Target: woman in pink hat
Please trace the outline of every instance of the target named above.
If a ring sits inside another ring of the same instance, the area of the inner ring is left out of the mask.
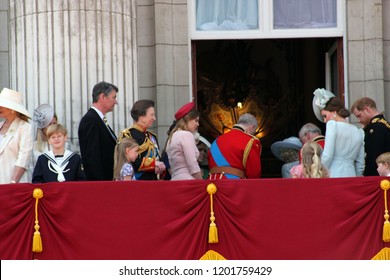
[[[29,122],[30,114],[23,105],[22,96],[19,92],[5,88],[0,92],[0,118],[4,119],[0,124],[0,184],[6,184],[22,182],[31,182],[31,173],[27,170],[31,156],[33,144],[33,133],[32,128]]]
[[[175,116],[176,124],[169,137],[166,149],[171,167],[172,173],[171,180],[179,180],[202,179],[201,171],[197,159],[199,155],[199,152],[196,146],[195,134],[199,125],[199,112],[196,110],[194,102],[190,102],[181,107],[176,113]]]

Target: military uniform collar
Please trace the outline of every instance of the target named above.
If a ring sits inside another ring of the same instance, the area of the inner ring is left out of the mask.
[[[139,131],[142,132],[146,132],[147,128],[142,126],[137,123],[133,124],[132,128],[134,128]]]
[[[238,125],[234,125],[233,128],[234,129],[241,130],[239,131],[245,132],[245,131],[242,127]]]

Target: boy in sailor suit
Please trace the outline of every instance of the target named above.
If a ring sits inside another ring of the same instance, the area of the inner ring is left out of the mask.
[[[32,183],[62,182],[65,181],[78,181],[86,179],[82,166],[81,157],[77,154],[65,149],[65,144],[67,140],[67,132],[66,128],[59,124],[52,124],[47,129],[47,134],[48,142],[53,149],[39,156],[34,169]]]

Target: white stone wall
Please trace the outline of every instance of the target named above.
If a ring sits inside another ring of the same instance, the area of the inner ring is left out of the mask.
[[[53,105],[61,123],[66,126],[74,146],[78,147],[77,135],[78,125],[81,118],[88,110],[92,102],[92,89],[95,84],[103,80],[117,85],[119,89],[118,100],[119,105],[115,107],[114,112],[108,115],[110,125],[118,132],[128,126],[131,122],[129,111],[138,92],[137,81],[137,74],[135,14],[135,0],[79,0],[33,1],[11,0],[9,13],[10,37],[10,83],[11,87],[25,94],[27,107],[31,113],[39,104],[46,103]]]
[[[189,86],[190,76],[189,72],[190,62],[187,17],[187,0],[163,0],[159,1],[147,0],[139,0],[137,3],[137,21],[139,73],[139,88],[140,98],[149,98],[156,101],[157,121],[155,131],[158,135],[160,146],[164,145],[167,137],[166,133],[174,118],[175,111],[181,106],[191,100],[192,93],[190,93]]]
[[[390,0],[383,0],[383,5],[382,9],[383,13],[383,34],[384,40],[383,53],[384,75],[384,97],[386,112],[386,116],[389,121],[390,119]]]
[[[346,38],[347,42],[347,81],[349,101],[349,106],[357,99],[366,96],[373,98],[376,102],[379,110],[386,110],[389,112],[389,106],[385,106],[385,71],[386,67],[384,41],[384,37],[385,27],[384,23],[385,13],[389,13],[382,5],[383,0],[347,0],[347,34]],[[357,122],[353,116],[351,120]]]
[[[8,23],[9,19],[8,6],[8,0],[0,0],[0,26],[1,30],[0,35],[0,90],[5,87],[9,87],[9,43],[8,36],[9,38]]]

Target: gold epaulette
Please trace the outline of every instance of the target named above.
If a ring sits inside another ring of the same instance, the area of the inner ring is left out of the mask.
[[[127,128],[121,131],[119,139],[119,142],[122,138],[126,137],[127,138],[132,138],[132,136],[130,132],[131,127]]]
[[[372,123],[376,123],[378,122],[383,124],[389,129],[390,129],[390,125],[387,121],[386,119],[382,118],[375,118],[370,122]]]
[[[150,131],[146,131],[145,129],[140,126],[136,124],[135,124],[121,131],[121,136],[120,134],[119,142],[124,137],[129,138],[133,138],[130,132],[130,131],[134,129],[147,134],[145,138],[143,143],[139,145],[138,152],[140,154],[146,151],[149,156],[152,150],[153,151],[155,147],[155,145],[151,140],[149,135],[151,134],[152,135],[156,138],[155,134],[151,133]],[[153,155],[156,156],[158,155]]]

